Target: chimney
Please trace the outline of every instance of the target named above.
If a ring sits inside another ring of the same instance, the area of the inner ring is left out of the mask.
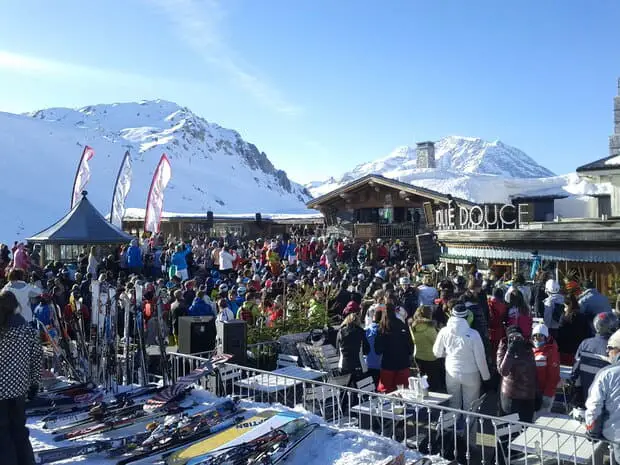
[[[416,152],[417,157],[416,166],[418,168],[436,168],[435,151],[435,147],[434,142],[427,141],[417,143]]]
[[[609,146],[610,156],[620,155],[620,77],[618,80],[618,95],[614,97],[614,134],[610,138]]]

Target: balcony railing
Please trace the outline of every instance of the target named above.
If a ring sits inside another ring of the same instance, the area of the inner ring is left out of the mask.
[[[414,239],[416,231],[412,223],[379,224],[371,223],[354,224],[354,238],[364,240],[377,238],[390,239]],[[417,233],[419,234],[424,232],[422,227]]]

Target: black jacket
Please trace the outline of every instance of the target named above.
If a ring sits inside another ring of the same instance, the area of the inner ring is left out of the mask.
[[[395,316],[390,321],[390,330],[384,333],[380,329],[376,337],[374,345],[375,352],[379,355],[382,355],[381,369],[396,371],[409,368],[413,351],[413,342],[408,329],[407,325]]]
[[[579,347],[582,341],[592,336],[588,317],[578,311],[570,320],[565,314],[560,318],[560,326],[558,330],[558,337],[556,339],[560,353],[571,354],[576,354]]]
[[[415,288],[409,287],[405,292],[401,292],[400,297],[400,301],[401,305],[406,311],[409,319],[413,316],[418,306],[419,301],[417,292]]]
[[[357,368],[361,368],[360,351],[361,349],[365,355],[370,351],[370,347],[366,338],[364,329],[357,325],[348,325],[342,327],[338,332],[336,344],[342,359],[342,365],[341,369],[343,373],[347,373],[351,372]]]

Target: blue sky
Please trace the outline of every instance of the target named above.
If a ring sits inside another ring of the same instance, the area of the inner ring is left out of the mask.
[[[612,131],[612,105],[620,70],[620,2],[616,0],[413,1],[321,0],[138,0],[60,1],[30,0],[4,3],[0,17],[0,110],[19,112],[54,106],[71,106],[162,98],[187,106],[206,119],[234,129],[267,153],[276,166],[286,170],[293,179],[302,182],[340,174],[357,164],[386,155],[397,146],[453,134],[498,139],[518,147],[555,172],[563,173],[608,154],[608,137]]]

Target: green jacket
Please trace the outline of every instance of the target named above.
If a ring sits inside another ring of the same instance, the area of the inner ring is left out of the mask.
[[[410,327],[411,334],[415,347],[415,358],[425,361],[436,361],[436,358],[433,353],[433,346],[438,333],[435,327],[430,320],[427,322],[420,322],[414,327]]]

